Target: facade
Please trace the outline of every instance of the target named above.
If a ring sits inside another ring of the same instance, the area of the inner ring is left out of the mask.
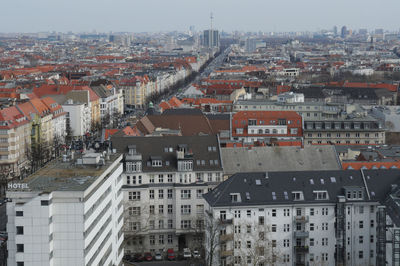
[[[361,144],[368,145],[372,144],[376,145],[385,144],[385,130],[379,121],[369,116],[364,117],[354,118],[347,117],[340,119],[340,118],[332,120],[330,119],[319,120],[317,119],[304,122],[304,144],[311,144]]]
[[[202,246],[204,225],[204,201],[202,195],[217,185],[222,179],[223,173],[218,140],[216,136],[191,136],[147,137],[113,137],[112,142],[113,148],[124,155],[123,191],[124,195],[126,253],[133,253],[161,251],[171,248],[182,251],[186,247],[199,250]]]
[[[205,246],[207,259],[213,254],[213,265],[254,265],[254,263],[267,265],[383,265],[381,259],[386,257],[385,250],[378,248],[380,244],[393,243],[391,238],[386,238],[386,222],[380,222],[380,209],[384,208],[387,194],[393,184],[397,184],[400,174],[398,170],[353,171],[325,171],[242,173],[236,174],[205,195],[207,217]],[[215,240],[219,244],[210,252]],[[398,210],[387,215],[396,217]],[[386,265],[394,265],[389,258]],[[215,235],[211,229],[215,229]]]
[[[218,30],[204,30],[203,35],[203,45],[206,47],[210,48],[219,47],[220,43],[220,39],[219,32]]]
[[[241,111],[232,115],[231,124],[231,140],[250,142],[270,140],[273,138],[279,140],[302,140],[302,117],[294,111]]]
[[[86,103],[75,102],[71,99],[68,99],[62,106],[67,113],[66,125],[70,128],[72,132],[72,136],[77,137],[82,136],[88,132],[89,132],[91,123],[91,112],[89,107]]]
[[[121,189],[122,185],[121,173],[122,173],[121,155],[111,154],[104,158],[100,154],[92,153],[84,155],[75,162],[73,157],[65,157],[61,160],[54,161],[27,178],[21,183],[10,183],[8,187],[7,196],[11,201],[7,203],[8,265],[12,266],[29,265],[35,266],[56,265],[121,265],[123,254],[123,214]],[[71,163],[77,165],[71,171]]]
[[[27,151],[29,151],[31,147],[31,124],[28,118],[27,118],[14,106],[0,110],[0,170],[2,174],[0,180],[1,185],[0,188],[0,195],[4,195],[7,181],[25,174],[30,168],[30,164]]]
[[[101,119],[103,119],[108,116],[111,118],[116,114],[123,114],[124,109],[123,108],[123,99],[122,90],[117,90],[114,86],[108,85],[109,86],[101,85],[97,87],[92,87],[92,89],[97,95],[100,99],[100,115]]]

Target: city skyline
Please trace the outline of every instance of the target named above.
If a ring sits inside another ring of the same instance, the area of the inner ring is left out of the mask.
[[[152,0],[144,2],[121,0],[112,2],[88,0],[84,2],[73,1],[53,1],[45,0],[33,1],[19,0],[17,4],[13,2],[3,4],[3,13],[0,19],[0,32],[4,33],[21,32],[27,33],[48,31],[67,32],[90,32],[94,31],[103,32],[138,32],[187,31],[192,24],[198,30],[207,29],[210,25],[210,12],[214,14],[214,28],[225,31],[250,31],[279,32],[308,31],[318,31],[324,29],[330,29],[335,25],[339,28],[344,24],[350,29],[357,29],[364,28],[371,29],[382,28],[392,31],[399,31],[399,26],[397,22],[396,12],[400,7],[400,2],[393,0],[387,0],[376,2],[371,0],[365,1],[356,0],[351,2],[339,0],[332,4],[328,5],[316,0],[298,1],[287,0],[278,2],[263,2],[252,0],[243,2],[222,0],[217,2],[209,1],[194,1],[186,2],[179,0],[164,1]]]

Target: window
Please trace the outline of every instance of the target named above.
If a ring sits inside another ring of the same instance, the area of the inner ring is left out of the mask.
[[[276,232],[277,230],[277,225],[276,224],[272,224],[271,226],[271,230],[272,232]]]
[[[155,245],[155,235],[150,235],[149,237],[149,241],[150,245]]]
[[[241,218],[241,211],[239,210],[235,210],[234,213],[234,217],[237,218]]]
[[[284,232],[290,232],[290,224],[284,224]]]
[[[328,215],[328,208],[322,208],[322,215]]]
[[[327,246],[328,244],[328,238],[322,238],[322,246]]]
[[[247,225],[246,228],[246,233],[251,233],[251,225]]]
[[[197,189],[196,191],[196,195],[197,199],[201,199],[202,198],[203,190],[201,189]]]
[[[18,244],[16,245],[17,247],[17,252],[24,252],[24,244]]]
[[[129,215],[132,216],[136,216],[140,215],[140,207],[129,207],[128,210]]]
[[[359,206],[359,213],[362,214],[364,213],[364,206]],[[359,196],[359,198],[362,198],[362,196]],[[361,190],[359,193],[360,195]]]
[[[314,246],[314,238],[310,238],[309,242],[310,240],[310,246]]]
[[[191,197],[191,190],[181,190],[181,199],[190,199]]]
[[[370,220],[370,227],[373,228],[374,226],[374,220]]]
[[[164,244],[164,235],[159,235],[159,244]]]
[[[234,227],[234,232],[238,234],[241,233],[241,226],[239,225],[235,226]]]
[[[159,220],[159,229],[164,229],[164,220]]]
[[[328,223],[322,223],[322,230],[328,230]]]
[[[247,210],[247,217],[251,217],[251,210]]]
[[[314,216],[314,208],[310,208],[310,216]]]
[[[159,183],[163,183],[164,182],[164,178],[163,174],[159,174],[158,177],[158,181]]]
[[[290,216],[290,209],[284,209],[284,216]]]
[[[235,241],[234,244],[234,248],[236,249],[240,249],[241,247],[241,241]]]
[[[49,205],[49,201],[47,200],[41,200],[41,206],[48,206]]]
[[[152,215],[156,214],[155,213],[155,206],[154,205],[150,205],[149,208],[149,213]]]
[[[128,195],[128,199],[131,200],[140,200],[140,192],[129,192]]]
[[[359,228],[362,229],[363,229],[363,221],[359,221]]]
[[[272,209],[272,217],[276,217],[276,209]]]
[[[155,183],[155,179],[154,175],[150,175],[149,178],[149,183]]]
[[[191,220],[181,220],[181,228],[183,229],[187,229],[191,228]]]
[[[168,189],[167,192],[167,197],[168,199],[172,199],[173,197],[173,190],[172,189]]]
[[[277,245],[277,241],[276,240],[272,240],[272,246],[274,249]]]
[[[359,236],[359,243],[362,244],[364,239],[363,240],[363,236]]]
[[[251,247],[251,241],[247,241],[246,243],[246,247],[250,249]]]
[[[24,266],[24,262],[17,262],[17,266]]]
[[[316,201],[317,200],[324,200],[328,199],[328,195],[327,191],[314,191]],[[323,184],[323,182],[320,183]],[[322,178],[321,181],[323,180]]]
[[[322,253],[322,261],[328,261],[328,253]]]
[[[264,225],[265,221],[264,220],[264,216],[259,216],[259,225]]]
[[[192,213],[191,212],[191,205],[181,205],[181,214],[185,214],[184,215]]]
[[[167,240],[168,244],[172,244],[173,242],[173,236],[172,235],[168,235],[167,238]]]
[[[159,191],[158,189],[158,195],[159,199],[163,199],[164,197],[164,190],[160,189]]]
[[[314,223],[310,223],[310,231],[314,231]]]
[[[24,233],[24,227],[22,226],[16,226],[16,234],[19,235],[23,235]]]
[[[23,216],[23,211],[16,211],[16,216]]]
[[[284,239],[283,242],[283,246],[285,247],[289,247],[290,243],[289,245],[290,241],[289,239]]]
[[[168,183],[172,183],[173,181],[173,175],[172,174],[168,174],[167,177],[167,181]]]
[[[149,190],[149,197],[150,199],[154,199],[154,190]]]
[[[159,205],[159,214],[163,214],[164,212],[164,205]]]
[[[362,259],[363,257],[363,251],[359,251],[359,259]]]
[[[167,210],[168,214],[172,214],[173,212],[173,205],[168,205]]]
[[[173,227],[173,220],[169,219],[168,222],[168,229],[172,229]]]

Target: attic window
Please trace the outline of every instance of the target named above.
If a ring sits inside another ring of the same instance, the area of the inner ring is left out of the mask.
[[[336,183],[336,178],[334,177],[330,177],[330,179],[332,183]]]
[[[324,184],[324,179],[322,177],[320,180],[321,184]]]
[[[168,162],[170,161],[166,161],[165,164],[167,166],[169,166],[170,163]]]
[[[231,202],[234,203],[241,202],[240,194],[238,193],[232,193],[230,194]]]
[[[248,192],[246,192],[246,200],[250,200],[250,193]]]
[[[315,199],[318,200],[326,200],[328,199],[328,195],[327,191],[313,191],[313,192],[315,195]]]
[[[152,160],[152,166],[155,167],[161,167],[162,165],[162,161],[160,160]]]
[[[169,152],[173,152],[173,148],[171,147],[169,147]]]
[[[314,185],[314,181],[315,180],[311,179],[309,180],[311,185]]]
[[[276,193],[274,192],[272,192],[272,199],[275,200],[276,200]]]
[[[255,179],[256,185],[261,185],[261,180],[260,179],[256,179],[256,181]]]
[[[216,151],[216,147],[214,145],[212,148],[215,153]]]
[[[284,195],[285,199],[286,200],[290,199],[288,198],[288,194],[287,191],[284,191]]]
[[[304,200],[304,196],[302,191],[296,191],[292,192],[292,197],[294,201],[297,201]]]

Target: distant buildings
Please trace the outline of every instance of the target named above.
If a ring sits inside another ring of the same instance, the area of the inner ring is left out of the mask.
[[[204,30],[203,35],[203,44],[205,47],[212,48],[216,48],[220,46],[220,38],[219,31],[217,30]]]

